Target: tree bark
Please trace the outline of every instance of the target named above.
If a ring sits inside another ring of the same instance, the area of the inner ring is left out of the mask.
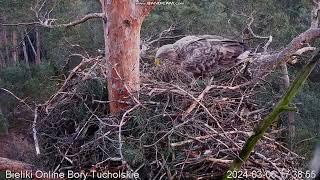
[[[40,48],[41,50],[40,43],[40,35],[39,28],[37,27],[35,28],[36,36],[36,49],[35,60],[35,64],[37,64],[37,65],[41,63],[40,54]]]
[[[115,114],[127,106],[125,102],[130,96],[136,96],[135,92],[139,90],[140,86],[139,67],[139,55],[140,51],[139,47],[140,41],[140,30],[144,17],[151,11],[152,7],[148,6],[139,5],[133,0],[119,0],[115,1],[105,0],[100,0],[104,15],[103,20],[104,26],[105,49],[108,71],[108,93],[110,104],[110,112]]]
[[[16,30],[13,30],[12,33],[12,60],[11,64],[12,66],[16,66],[17,62],[17,56],[18,58],[17,51],[17,47],[18,49],[17,43],[18,45],[17,40],[17,34]]]

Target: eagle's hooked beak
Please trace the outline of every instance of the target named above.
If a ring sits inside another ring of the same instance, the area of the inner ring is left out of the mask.
[[[161,62],[159,58],[155,58],[154,62],[155,66],[160,66]]]

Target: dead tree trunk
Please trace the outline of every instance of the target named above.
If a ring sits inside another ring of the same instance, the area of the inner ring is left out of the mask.
[[[0,70],[5,67],[5,56],[4,58],[1,48],[0,50]]]
[[[4,49],[5,47],[5,64],[9,64],[8,63],[10,59],[9,52],[8,43],[7,32],[5,27],[2,31],[2,37],[1,37],[3,44]]]
[[[133,0],[119,0],[115,1],[101,0],[102,7],[104,14],[103,20],[104,22],[105,49],[108,69],[108,93],[110,102],[110,109],[111,113],[116,113],[123,109],[126,105],[125,101],[131,96],[136,96],[135,94],[139,89],[140,85],[139,68],[139,55],[140,51],[139,47],[140,41],[140,30],[144,18],[152,9],[154,5],[149,6],[138,4]]]
[[[2,47],[4,46],[3,39],[3,31],[0,26],[0,69],[4,68],[5,66],[5,58],[2,52],[3,51]]]
[[[30,46],[34,55],[34,58],[36,58],[36,54],[37,54],[36,50],[30,38],[30,36],[29,36],[27,31],[25,31],[26,36]]]
[[[36,36],[36,49],[35,60],[35,64],[39,64],[41,63],[40,54],[40,38],[39,29],[37,28],[35,28]]]
[[[287,118],[288,127],[289,145],[290,149],[293,149],[293,141],[295,134],[294,120],[295,112],[293,111],[289,111],[288,114],[288,120]],[[283,63],[280,67],[281,72],[282,76],[283,84],[283,90],[285,91],[289,88],[290,84],[290,78],[288,73],[288,69],[286,63]]]
[[[12,32],[12,60],[11,64],[12,66],[16,66],[18,54],[17,56],[17,47],[18,49],[17,44],[18,44],[17,41],[17,33],[14,29]]]
[[[29,67],[29,59],[27,51],[27,49],[25,41],[25,36],[24,32],[21,32],[22,42],[23,49],[24,59],[26,66]]]

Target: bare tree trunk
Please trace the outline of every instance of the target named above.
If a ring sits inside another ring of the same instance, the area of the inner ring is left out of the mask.
[[[4,47],[3,38],[3,31],[0,26],[0,71],[3,67],[4,69],[5,63],[5,58],[2,52],[3,51],[2,47]]]
[[[289,146],[292,151],[293,149],[294,142],[293,141],[295,137],[295,123],[294,125],[295,119],[295,112],[288,112],[288,126],[289,142]]]
[[[35,28],[36,36],[36,51],[35,60],[35,64],[39,64],[41,63],[40,54],[40,38],[39,29],[37,28]]]
[[[9,64],[8,63],[10,60],[9,52],[8,43],[7,32],[5,28],[2,30],[2,39],[1,37],[3,44],[3,45],[5,49],[5,64]]]
[[[2,52],[0,48],[0,70],[5,67],[5,57],[4,57]]]
[[[225,174],[223,178],[225,180],[234,179],[232,176],[230,179],[230,175],[232,172],[239,171],[241,167],[247,160],[258,142],[264,135],[268,129],[277,119],[277,118],[282,112],[295,110],[296,109],[289,106],[293,99],[301,90],[303,86],[310,74],[314,69],[320,59],[320,52],[318,49],[315,54],[309,61],[302,69],[297,76],[286,92],[282,97],[278,103],[274,106],[272,111],[263,119],[255,129],[253,134],[247,139],[242,149],[239,154],[233,161],[231,165]]]
[[[17,33],[14,29],[12,32],[12,60],[11,64],[12,66],[16,66],[17,62],[17,47],[18,49],[17,44]]]
[[[25,41],[25,36],[24,32],[21,32],[22,42],[24,56],[24,60],[27,67],[29,67],[29,60],[28,56],[27,49]]]
[[[37,55],[36,50],[26,30],[25,32],[26,36],[29,43],[34,54],[34,57],[36,57],[36,53]]]
[[[118,112],[127,106],[127,104],[123,102],[139,90],[140,86],[139,67],[139,55],[140,51],[139,47],[140,41],[140,30],[144,17],[150,12],[153,7],[150,6],[146,7],[139,5],[133,0],[119,0],[115,1],[101,0],[101,2],[105,16],[103,19],[104,23],[105,48],[108,70],[108,93],[110,102],[110,110],[112,114]]]
[[[294,120],[295,112],[291,111],[290,111],[288,113],[288,121],[287,119],[288,127],[289,145],[290,149],[293,149],[293,140],[295,135],[295,131]],[[282,63],[280,67],[282,76],[283,84],[284,88],[283,86],[284,91],[286,91],[290,85],[290,80],[286,63]]]

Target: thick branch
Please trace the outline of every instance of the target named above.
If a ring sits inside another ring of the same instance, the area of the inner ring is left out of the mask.
[[[251,66],[254,68],[251,69],[257,69],[255,67],[259,67],[259,69],[263,69],[263,72],[259,71],[257,75],[259,77],[263,76],[264,72],[267,72],[280,66],[282,63],[290,61],[291,57],[295,55],[296,55],[297,50],[298,51],[313,40],[320,37],[320,28],[311,28],[306,31],[302,33],[298,36],[293,39],[283,50],[278,53],[277,53],[270,55],[264,55],[258,58],[257,61],[253,62]]]
[[[92,14],[88,14],[81,18],[71,22],[63,24],[54,24],[55,19],[47,19],[44,21],[35,22],[21,23],[6,24],[2,23],[0,25],[7,26],[26,26],[33,25],[45,27],[49,28],[66,27],[64,28],[72,27],[85,22],[91,19],[102,18],[103,18],[104,14],[102,13],[90,13]]]
[[[259,140],[263,137],[268,128],[272,125],[279,115],[284,111],[293,110],[289,106],[290,103],[296,95],[301,89],[304,83],[320,59],[320,53],[319,49],[309,62],[301,71],[297,77],[288,89],[286,93],[274,108],[272,112],[268,116],[264,118],[256,129],[253,135],[249,137],[241,151],[239,155],[235,159],[231,165],[228,172],[225,175],[224,179],[226,179],[233,171],[237,171],[241,168],[242,164],[246,161]]]
[[[259,58],[257,63],[253,63],[255,67],[256,66],[259,66],[260,69],[269,70],[271,70],[277,67],[283,63],[286,62],[290,61],[291,57],[295,55],[299,50],[303,48],[313,40],[320,37],[319,18],[318,16],[320,8],[320,0],[312,0],[313,5],[311,15],[311,21],[310,28],[293,39],[283,50],[278,53],[271,55],[267,55],[263,57]],[[257,75],[261,77],[261,74]]]
[[[53,25],[53,27],[57,27],[55,26],[62,27],[70,27],[75,26],[79,24],[83,23],[91,19],[102,18],[104,17],[104,13],[90,13],[92,14],[88,14],[83,17],[80,19],[74,21],[67,24]]]
[[[302,33],[298,36],[293,39],[285,49],[280,52],[278,57],[277,60],[287,61],[290,57],[291,56],[295,54],[299,49],[303,48],[305,44],[309,43],[313,40],[320,37],[320,28],[311,28],[306,31]]]

